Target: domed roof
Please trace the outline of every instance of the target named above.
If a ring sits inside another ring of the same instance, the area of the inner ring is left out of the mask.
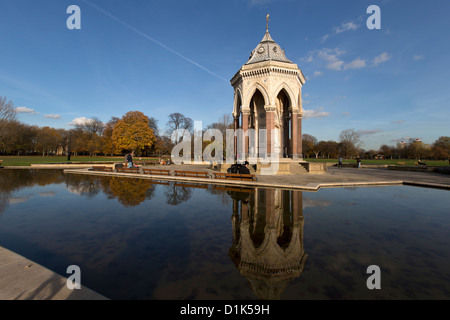
[[[258,45],[252,52],[246,65],[259,62],[266,61],[279,61],[283,62],[292,63],[293,62],[286,58],[284,50],[273,40],[269,33],[268,28],[266,30],[264,37]]]

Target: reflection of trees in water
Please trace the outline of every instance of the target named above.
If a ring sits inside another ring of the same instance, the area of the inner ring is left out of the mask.
[[[117,198],[120,203],[125,206],[134,206],[138,205],[142,202],[151,199],[156,186],[147,180],[116,177],[102,176],[94,176],[70,174],[67,179],[67,187],[72,192],[84,196],[93,197],[102,191],[109,199],[113,199]]]
[[[118,178],[112,177],[110,181],[109,188],[110,194],[117,198],[119,202],[126,206],[137,206],[142,202],[151,199],[156,186],[149,181],[137,179],[130,179]]]
[[[190,199],[192,194],[192,186],[187,185],[180,183],[171,182],[170,184],[165,187],[164,195],[165,194],[167,198],[167,203],[171,205],[177,205]]]
[[[63,170],[44,170],[22,169],[2,169],[0,172],[0,216],[8,205],[10,197],[12,192],[20,190],[27,187],[31,187],[35,185],[43,186],[55,183],[61,183],[65,181]]]
[[[68,174],[66,180],[67,187],[70,192],[91,198],[97,195],[103,188],[102,180],[108,179],[106,178],[108,177],[92,176],[81,175],[73,174]]]

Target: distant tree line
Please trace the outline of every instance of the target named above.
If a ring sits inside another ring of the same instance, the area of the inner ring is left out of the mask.
[[[95,117],[77,125],[72,129],[59,129],[27,125],[18,121],[13,103],[4,97],[0,97],[0,154],[19,155],[72,155],[76,156],[85,155],[93,156],[102,155],[120,155],[126,152],[132,152],[138,156],[170,156],[173,148],[187,132],[192,136],[194,132],[192,119],[180,113],[171,113],[166,124],[166,130],[161,134],[158,127],[157,120],[138,111],[130,111],[121,118],[113,117],[105,123]],[[353,129],[348,129],[341,132],[337,141],[320,141],[314,136],[307,134],[302,135],[303,154],[304,158],[337,158],[341,156],[345,158],[354,158],[358,156],[367,159],[383,158],[388,159],[426,159],[447,160],[450,156],[450,137],[442,136],[430,145],[412,139],[404,143],[399,143],[395,146],[382,145],[379,150],[364,150],[361,146],[361,135]],[[223,134],[223,141],[201,141],[203,151],[210,143],[221,143],[226,157],[226,130],[234,127],[232,118],[230,114],[224,114],[215,122],[202,129],[201,138],[207,129],[217,129]],[[191,138],[192,152],[195,140]]]
[[[404,142],[398,142],[395,146],[391,146],[384,144],[377,150],[364,150],[361,146],[361,138],[359,133],[352,129],[347,129],[340,133],[338,141],[320,141],[314,136],[307,134],[303,134],[302,138],[303,148],[303,156],[306,158],[335,159],[341,156],[348,159],[359,157],[366,159],[423,159],[446,160],[450,159],[450,137],[443,136],[439,138],[431,144],[426,144],[415,139],[410,139]]]

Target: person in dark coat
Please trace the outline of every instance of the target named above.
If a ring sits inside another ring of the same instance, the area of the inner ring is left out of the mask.
[[[239,171],[240,174],[250,174],[250,172],[248,168],[249,164],[248,160],[247,162],[246,160],[243,166],[240,166]]]

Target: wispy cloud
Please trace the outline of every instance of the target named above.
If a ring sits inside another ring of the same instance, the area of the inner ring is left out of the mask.
[[[330,116],[330,113],[328,112],[323,111],[323,108],[319,108],[319,110],[308,110],[304,109],[303,112],[303,117],[304,119],[315,118],[321,118]]]
[[[323,74],[321,71],[315,71],[313,74],[314,77],[317,77]]]
[[[358,58],[344,65],[344,70],[353,69],[358,69],[366,67],[366,60],[365,60]]]
[[[422,59],[425,57],[422,55],[414,55],[413,58],[416,62],[417,61]]]
[[[343,23],[339,26],[335,27],[332,29],[332,33],[324,35],[321,40],[323,42],[324,42],[331,36],[336,35],[341,33],[358,29],[360,26],[357,21],[352,21]]]
[[[383,131],[378,129],[376,130],[358,130],[357,133],[359,133],[361,135],[372,135],[383,132]]]
[[[33,109],[23,106],[24,107],[16,107],[15,110],[16,113],[33,114],[37,114],[37,112]]]
[[[365,68],[370,65],[373,66],[377,66],[391,59],[391,54],[384,52],[377,56],[372,59],[365,59],[359,57],[348,62],[343,59],[346,53],[345,51],[338,48],[331,49],[329,48],[322,48],[324,49],[317,50],[310,52],[308,56],[302,59],[304,61],[313,61],[317,58],[325,62],[325,68],[329,70],[338,71],[343,71],[355,69],[361,69]],[[315,71],[314,76],[322,75],[322,71]]]
[[[339,58],[345,52],[337,48],[333,49],[329,49],[325,48],[318,51],[317,56],[322,59],[326,61],[326,67],[327,69],[336,70],[341,70],[343,65],[344,65],[344,61]]]
[[[62,117],[59,115],[55,115],[49,114],[44,116],[45,118],[54,119],[59,119]]]
[[[391,124],[401,124],[405,122],[405,120],[399,120],[395,121],[392,121]]]
[[[378,56],[374,58],[373,63],[374,66],[378,66],[378,65],[387,61],[391,59],[391,56],[386,52],[384,52]]]

